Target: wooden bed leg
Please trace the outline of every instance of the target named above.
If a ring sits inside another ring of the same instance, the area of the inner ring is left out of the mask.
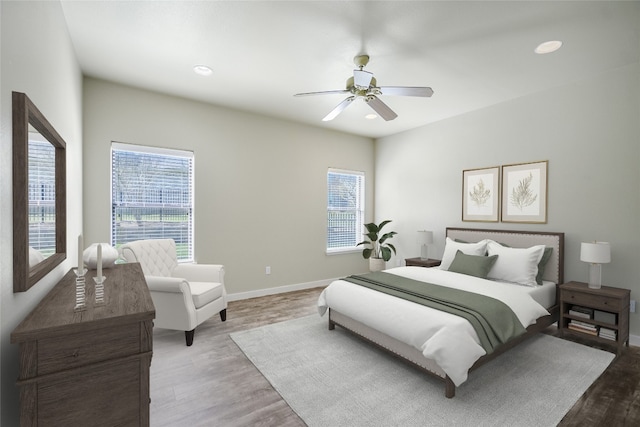
[[[445,378],[445,397],[448,398],[453,398],[455,395],[455,385],[451,379],[447,376]]]

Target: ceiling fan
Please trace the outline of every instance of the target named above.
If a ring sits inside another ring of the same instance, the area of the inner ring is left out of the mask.
[[[353,71],[353,76],[348,78],[346,84],[346,89],[341,90],[301,93],[296,94],[293,96],[303,96],[333,94],[351,94],[339,104],[328,114],[321,120],[325,121],[329,121],[334,119],[356,99],[361,98],[386,121],[394,120],[397,116],[394,111],[378,98],[378,95],[387,95],[429,97],[433,95],[433,90],[429,87],[378,86],[376,80],[372,73],[362,69],[369,63],[369,55],[359,55],[354,58],[354,64],[360,68]]]

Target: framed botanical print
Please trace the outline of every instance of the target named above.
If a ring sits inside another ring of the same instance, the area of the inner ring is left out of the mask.
[[[547,178],[548,166],[548,160],[529,163],[506,165],[502,165],[502,222],[537,223],[547,223],[547,202],[548,182]]]
[[[462,209],[462,220],[467,221],[490,222],[497,222],[499,218],[500,166],[481,169],[477,169],[463,170]]]

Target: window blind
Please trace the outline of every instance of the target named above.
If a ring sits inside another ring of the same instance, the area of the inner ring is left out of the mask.
[[[327,252],[338,252],[355,249],[357,243],[361,240],[364,224],[364,193],[365,177],[363,172],[329,169],[327,176],[328,199],[327,204]]]
[[[170,238],[176,241],[178,261],[193,261],[193,213],[194,209],[193,196],[194,157],[192,152],[176,150],[159,149],[119,143],[112,143],[112,201],[111,244],[116,247],[134,240]]]
[[[47,141],[40,141],[37,134],[32,138],[30,134],[28,148],[29,152],[28,167],[29,230],[29,245],[40,252],[45,258],[55,253],[56,248],[55,235],[56,218],[55,203],[55,147]]]

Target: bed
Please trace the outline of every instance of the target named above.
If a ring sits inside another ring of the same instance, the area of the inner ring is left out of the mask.
[[[473,293],[472,299],[496,299],[510,307],[509,313],[520,322],[514,321],[520,330],[512,337],[505,338],[488,349],[486,340],[469,319],[380,292],[375,286],[371,288],[352,283],[363,277],[351,277],[333,281],[321,294],[317,304],[321,316],[328,312],[328,326],[331,331],[338,325],[388,351],[432,376],[444,382],[446,398],[455,397],[455,388],[465,382],[470,372],[556,322],[559,314],[559,284],[563,284],[564,233],[476,229],[451,227],[446,229],[446,244],[441,267],[434,268],[413,267],[397,267],[367,276],[382,276],[423,285],[414,281],[438,284],[435,288],[445,287]],[[469,265],[467,261],[483,265],[485,270],[478,277],[460,267]],[[516,270],[526,278],[509,276]],[[524,258],[527,267],[517,267]],[[532,272],[531,262],[537,263]],[[482,276],[488,271],[489,278]]]

